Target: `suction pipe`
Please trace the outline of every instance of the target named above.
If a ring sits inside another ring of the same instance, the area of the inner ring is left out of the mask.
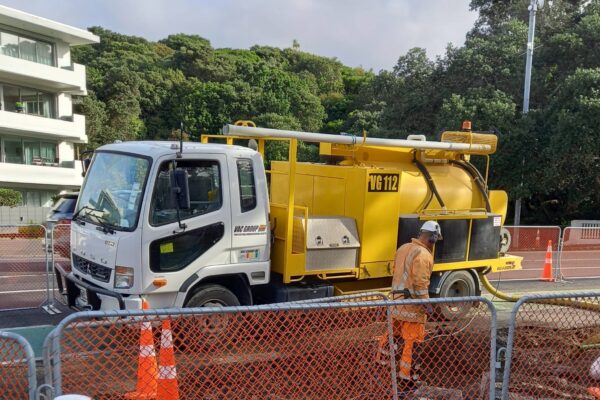
[[[486,144],[477,144],[457,143],[430,141],[395,139],[369,138],[365,138],[354,136],[325,134],[319,133],[294,131],[233,125],[225,125],[222,132],[226,136],[236,136],[261,138],[280,138],[295,139],[307,142],[319,142],[349,145],[362,144],[374,146],[404,148],[428,150],[442,150],[462,152],[477,151],[490,151],[491,147]]]

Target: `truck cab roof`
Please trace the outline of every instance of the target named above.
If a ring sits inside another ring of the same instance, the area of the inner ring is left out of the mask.
[[[155,158],[170,154],[174,154],[179,151],[180,142],[176,141],[130,141],[126,142],[121,142],[104,145],[98,148],[97,151],[110,151],[131,153],[149,156]],[[188,154],[228,154],[244,156],[251,156],[258,153],[250,148],[235,145],[217,144],[205,144],[197,142],[183,142],[183,155]]]

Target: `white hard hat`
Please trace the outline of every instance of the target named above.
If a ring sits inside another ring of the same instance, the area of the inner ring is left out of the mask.
[[[421,226],[421,231],[434,232],[435,232],[439,235],[441,235],[441,229],[439,224],[435,221],[427,221]]]

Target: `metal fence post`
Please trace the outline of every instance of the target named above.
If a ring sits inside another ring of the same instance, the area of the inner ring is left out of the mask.
[[[0,341],[7,340],[15,342],[19,345],[25,355],[25,361],[27,364],[27,368],[28,396],[30,400],[35,400],[35,394],[37,386],[35,359],[33,349],[26,339],[19,335],[11,332],[0,331]],[[15,362],[23,362],[23,360],[11,360]],[[0,369],[4,364],[5,363],[0,363]],[[8,363],[12,362],[8,359]]]
[[[488,299],[485,303],[488,307],[491,313],[491,323],[490,330],[491,328],[490,341],[490,383],[489,388],[490,392],[489,399],[491,400],[495,400],[496,382],[496,358],[497,354],[496,350],[497,342],[497,311],[493,303]]]
[[[562,251],[564,240],[564,231],[560,226],[559,228],[559,242],[557,250],[557,259],[556,272],[554,276],[556,277],[557,281],[563,281],[562,270],[561,271],[562,255]]]
[[[518,300],[513,307],[509,321],[509,330],[508,334],[506,350],[505,355],[505,363],[503,377],[501,400],[508,400],[508,395],[510,380],[510,371],[512,360],[512,353],[514,342],[514,333],[516,325],[516,319],[518,310],[523,303],[528,298],[525,296]]]
[[[57,225],[53,224],[50,233],[51,246],[48,246],[47,240],[49,236],[45,235],[45,248],[47,249],[50,248],[50,257],[48,257],[48,251],[46,250],[46,272],[48,280],[47,285],[47,304],[42,308],[50,314],[59,314],[63,312],[56,307],[55,298],[56,291],[55,282],[56,278],[54,275],[54,257],[55,247],[54,232]]]
[[[386,308],[386,313],[388,336],[388,342],[390,350],[390,363],[391,375],[393,394],[393,399],[398,400],[397,370],[396,369],[396,359],[394,338],[393,331],[393,323],[392,319],[391,310],[392,306],[387,305]]]

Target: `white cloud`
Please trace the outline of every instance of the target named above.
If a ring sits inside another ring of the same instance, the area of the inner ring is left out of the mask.
[[[62,22],[82,27],[98,25],[121,33],[141,36],[155,41],[177,32],[194,33],[210,39],[214,47],[246,48],[255,44],[290,47],[293,39],[298,40],[303,50],[339,59],[346,64],[353,66],[361,65],[375,70],[392,68],[398,57],[412,47],[425,47],[430,57],[443,53],[448,42],[463,45],[466,32],[473,26],[477,14],[468,10],[469,0],[102,0],[0,0],[1,4]]]

